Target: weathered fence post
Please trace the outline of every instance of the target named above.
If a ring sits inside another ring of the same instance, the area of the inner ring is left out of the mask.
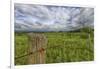
[[[28,63],[31,64],[41,64],[45,63],[45,57],[46,51],[45,50],[47,42],[47,40],[45,36],[46,35],[44,35],[41,33],[29,33],[28,35],[29,41],[28,39],[29,43],[29,46],[28,53],[32,53],[33,54],[29,55],[28,59]]]

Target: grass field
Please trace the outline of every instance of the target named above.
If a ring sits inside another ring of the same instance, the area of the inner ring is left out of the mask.
[[[93,61],[94,59],[94,35],[93,31],[89,33],[83,32],[49,32],[41,33],[45,35],[48,41],[47,46],[48,49],[46,51],[46,63],[53,63],[72,62],[88,61]],[[27,53],[28,45],[28,38],[27,33],[15,33],[15,57],[17,57]],[[27,63],[27,56],[17,59],[15,59],[15,65],[26,65]],[[52,47],[53,48],[48,48],[48,47]]]

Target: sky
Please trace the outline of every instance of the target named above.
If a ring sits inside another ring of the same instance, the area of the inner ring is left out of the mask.
[[[47,5],[43,5],[29,4],[21,4],[15,3],[14,8],[14,27],[15,31],[31,31],[35,32],[34,31],[40,32],[43,31],[41,32],[45,31],[43,32],[47,31],[45,32],[52,31],[69,31],[74,30],[85,27],[92,27],[93,29],[94,23],[94,10],[93,8],[85,7],[78,7],[62,6]]]

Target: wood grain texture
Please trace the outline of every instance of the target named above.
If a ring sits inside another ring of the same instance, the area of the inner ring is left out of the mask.
[[[28,54],[30,52],[34,53],[31,55],[29,55],[28,59],[28,63],[31,64],[41,64],[45,63],[45,58],[46,60],[45,56],[46,58],[45,54],[46,55],[45,47],[46,49],[47,40],[45,36],[46,35],[44,35],[40,33],[28,33],[28,36],[29,40],[28,38],[29,44]]]

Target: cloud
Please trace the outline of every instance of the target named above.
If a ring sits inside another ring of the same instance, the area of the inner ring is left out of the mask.
[[[81,27],[89,26],[93,26],[94,16],[94,10],[93,8],[83,7],[76,7],[60,6],[54,6],[44,5],[40,5],[24,4],[15,4],[14,9],[15,13],[14,11],[15,16],[14,14],[15,22],[15,31],[68,31],[77,29]]]

